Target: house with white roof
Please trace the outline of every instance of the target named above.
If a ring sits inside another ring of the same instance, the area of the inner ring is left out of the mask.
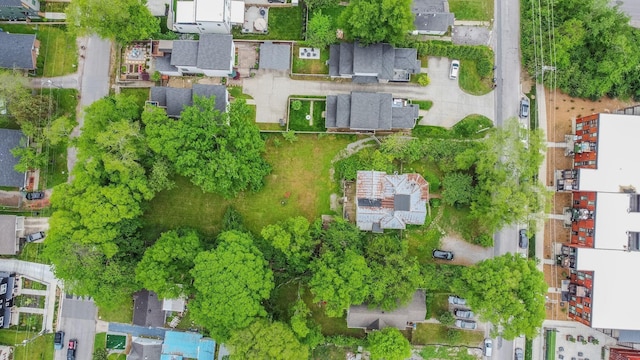
[[[175,17],[173,27],[173,31],[184,33],[207,33],[230,34],[232,25],[236,24],[240,25],[244,23],[244,1],[220,0],[193,0],[191,1],[179,1],[175,2],[176,6],[173,10]]]

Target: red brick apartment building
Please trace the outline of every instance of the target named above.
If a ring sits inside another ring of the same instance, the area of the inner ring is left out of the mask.
[[[630,311],[628,303],[640,299],[640,288],[635,280],[635,274],[640,273],[640,185],[640,163],[637,159],[637,143],[640,132],[640,116],[617,114],[594,114],[576,120],[572,153],[574,160],[574,168],[557,172],[556,181],[557,191],[572,191],[571,226],[570,241],[562,246],[562,252],[558,259],[560,265],[568,270],[568,287],[564,299],[569,302],[568,315],[572,319],[594,328],[633,332],[640,330],[640,312]],[[611,359],[640,359],[637,354],[629,358],[622,349],[615,358],[612,351]]]
[[[611,347],[610,352],[609,360],[640,360],[640,351],[638,350],[618,348],[612,348]]]

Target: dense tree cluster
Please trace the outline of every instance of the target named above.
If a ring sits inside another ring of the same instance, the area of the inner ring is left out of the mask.
[[[407,35],[414,27],[414,16],[411,10],[411,0],[352,0],[347,7],[342,13],[339,20],[341,28],[345,31],[345,36],[349,39],[358,41],[363,45],[368,45],[377,43],[386,42],[394,45],[401,43],[406,39]]]
[[[616,7],[612,7],[607,0],[561,0],[557,1],[545,0],[527,0],[522,3],[521,29],[523,62],[531,74],[539,75],[541,64],[555,66],[555,73],[545,76],[545,84],[554,85],[571,96],[587,98],[594,100],[606,95],[614,97],[640,97],[640,32],[629,25],[629,18]],[[551,83],[554,78],[558,83]]]

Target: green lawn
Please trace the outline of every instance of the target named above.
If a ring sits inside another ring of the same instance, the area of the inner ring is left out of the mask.
[[[37,335],[33,332],[10,330],[2,329],[0,332],[0,344],[16,346],[13,357],[14,360],[53,360],[54,355],[53,340],[54,334],[52,333],[33,338]],[[25,345],[21,344],[28,339],[33,339]]]
[[[413,331],[412,336],[412,344],[417,345],[437,344],[458,345],[463,345],[477,347],[485,337],[482,331],[475,331],[455,329],[440,324],[426,323],[419,323],[416,330]],[[458,337],[459,341],[452,342],[448,335],[449,329],[459,333]]]
[[[455,360],[476,360],[479,358],[477,356],[469,354],[465,347],[459,348],[455,347],[439,346],[426,346],[419,352],[423,359]]]
[[[433,103],[432,101],[427,101],[429,100],[424,101],[418,100],[412,100],[411,103],[414,104],[418,105],[420,110],[428,110],[432,107]]]
[[[449,5],[450,11],[455,14],[456,20],[466,20],[489,21],[493,18],[494,12],[494,4],[493,0],[450,0]]]
[[[37,61],[38,65],[37,74],[40,76],[50,77],[68,74],[75,72],[78,58],[75,36],[67,33],[64,26],[54,25],[44,25],[40,24],[32,25],[8,25],[2,24],[3,31],[14,33],[19,33],[36,34],[38,40],[41,42]]]
[[[466,59],[462,59],[460,64],[459,85],[462,90],[472,95],[484,95],[493,90],[493,82],[491,78],[481,78],[478,74],[475,61]]]
[[[44,247],[44,243],[28,243],[18,255],[17,258],[20,260],[32,262],[43,263],[49,263],[42,254]]]
[[[109,354],[107,359],[110,360],[126,360],[126,354],[120,353],[111,353],[113,354]]]
[[[240,28],[233,28],[232,33],[234,39],[278,40],[303,40],[302,29],[303,19],[302,6],[294,7],[270,7],[268,14],[268,34],[250,34],[242,33]]]
[[[94,343],[94,352],[96,349],[105,348],[106,348],[106,333],[102,332],[103,333],[97,333],[95,334]]]
[[[485,137],[489,129],[493,127],[493,122],[488,118],[482,115],[476,114],[471,114],[460,120],[450,129],[438,126],[418,125],[412,130],[412,135],[419,138],[430,138],[453,139],[479,139]]]
[[[355,353],[358,347],[346,347],[331,345],[321,345],[314,349],[312,358],[315,360],[344,360],[346,357],[346,353],[349,352]]]
[[[290,100],[289,119],[289,129],[296,131],[307,131],[322,132],[326,131],[325,120],[322,115],[326,108],[326,101],[322,100],[307,100],[293,99]],[[291,105],[292,105],[294,101],[300,101],[302,105],[299,110],[294,110]],[[311,120],[307,120],[306,115],[311,115]],[[311,105],[313,102],[313,114],[311,114]]]
[[[351,141],[347,136],[325,136],[320,139],[315,135],[300,134],[297,141],[293,143],[282,141],[280,135],[269,136],[265,156],[267,160],[273,167],[272,173],[265,178],[265,188],[256,193],[243,193],[231,200],[226,200],[215,194],[203,193],[200,188],[191,184],[186,178],[176,177],[176,189],[159,193],[150,203],[143,217],[145,228],[145,236],[154,239],[163,231],[183,226],[195,228],[210,236],[215,235],[220,229],[222,217],[228,205],[232,205],[243,215],[246,226],[256,234],[265,226],[291,217],[301,215],[313,221],[322,214],[330,214],[329,203],[330,193],[337,191],[335,183],[330,182],[329,171],[333,157]],[[280,203],[288,194],[288,199],[284,206]],[[275,144],[276,137],[280,145]]]
[[[130,297],[126,297],[120,300],[120,304],[113,309],[98,308],[98,315],[99,319],[105,321],[110,322],[131,323],[133,316],[133,299]]]
[[[300,46],[296,44],[293,48],[293,59],[292,72],[295,74],[329,74],[329,68],[327,64],[329,57],[329,47],[320,50],[320,59],[310,59],[300,58],[298,55]]]
[[[149,100],[149,95],[150,89],[148,88],[122,88],[121,90],[121,94],[134,97],[136,100],[136,104],[142,108],[144,107],[146,101]]]
[[[432,257],[432,251],[440,247],[440,240],[442,237],[441,233],[436,228],[425,230],[425,226],[420,228],[408,230],[404,232],[405,235],[408,242],[408,248],[409,256],[416,257],[419,263],[424,264],[433,262]]]
[[[278,123],[256,123],[256,124],[261,131],[265,130],[268,131],[284,131],[287,129]]]
[[[556,339],[557,332],[553,330],[548,330],[545,332],[546,352],[546,359],[555,359]]]
[[[448,296],[450,295],[447,293],[428,293],[427,308],[427,318],[437,318],[441,313],[449,311]]]
[[[236,99],[254,99],[250,95],[243,93],[243,88],[240,86],[229,86],[227,89],[229,93],[230,97],[232,97]]]

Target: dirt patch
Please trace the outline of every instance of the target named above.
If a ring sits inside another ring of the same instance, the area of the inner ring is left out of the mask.
[[[571,193],[567,192],[559,192],[554,194],[552,201],[552,214],[563,214],[563,208],[571,206],[571,197],[572,199]]]
[[[556,220],[550,219],[545,222],[544,255],[544,259],[552,259],[555,254],[555,249],[556,243],[565,243],[569,241],[570,237],[570,229],[564,227],[564,222],[561,220]]]
[[[477,245],[471,244],[461,238],[448,235],[442,238],[441,242],[443,251],[444,250],[454,251],[454,259],[451,263],[459,265],[471,265],[487,259],[493,257],[493,248],[485,248]]]
[[[573,167],[573,158],[569,156],[565,156],[565,148],[551,148],[547,148],[547,186],[554,186],[554,176],[555,170],[570,169]]]

